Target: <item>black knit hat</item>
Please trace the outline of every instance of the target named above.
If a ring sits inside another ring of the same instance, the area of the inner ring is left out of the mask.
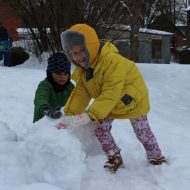
[[[70,74],[71,66],[71,64],[67,57],[64,53],[59,52],[57,53],[56,53],[52,55],[48,58],[48,63],[47,72],[54,73],[58,72],[62,72]]]

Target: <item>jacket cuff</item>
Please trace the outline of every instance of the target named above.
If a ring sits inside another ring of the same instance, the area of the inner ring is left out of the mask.
[[[103,118],[100,118],[99,116],[92,112],[88,110],[87,113],[88,115],[91,119],[92,120],[97,122]]]

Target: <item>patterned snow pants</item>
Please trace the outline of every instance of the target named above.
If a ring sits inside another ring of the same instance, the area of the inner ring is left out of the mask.
[[[154,158],[158,158],[162,156],[161,153],[159,146],[155,137],[149,125],[147,118],[147,116],[145,116],[143,117],[134,119],[130,119],[131,125],[132,125],[137,138],[143,145],[145,149],[148,159]],[[100,123],[93,122],[93,126],[97,129],[95,129],[95,134],[101,145],[103,150],[108,157],[118,153],[120,152],[120,149],[116,144],[111,133],[112,123],[113,120],[109,119],[105,119]]]

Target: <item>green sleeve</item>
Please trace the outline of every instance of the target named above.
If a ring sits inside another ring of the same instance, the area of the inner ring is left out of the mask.
[[[42,108],[45,106],[51,105],[50,104],[49,99],[50,97],[51,87],[46,80],[43,81],[39,83],[41,84],[39,84],[35,94],[34,103],[34,122],[42,118],[43,116],[41,112]]]

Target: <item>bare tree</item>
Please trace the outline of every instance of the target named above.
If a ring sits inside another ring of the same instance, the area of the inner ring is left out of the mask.
[[[129,22],[131,27],[130,28],[130,57],[133,61],[138,62],[139,56],[139,29],[141,25],[141,13],[142,5],[144,2],[144,0],[120,0],[120,1],[126,9],[127,14],[126,12],[125,16],[128,17]]]
[[[184,9],[186,6],[187,2],[186,1],[188,0],[144,0],[144,2],[142,6],[142,21],[141,25],[144,27],[150,27],[153,22],[159,17],[162,15],[168,20],[175,25],[176,24],[185,24],[186,22],[186,15],[184,11]],[[173,27],[172,30],[174,29]]]
[[[135,61],[136,62],[138,62],[139,54],[139,38],[138,40],[139,32],[140,24],[141,18],[140,20],[141,16],[141,9],[143,1],[144,0],[134,0],[132,5],[131,8],[131,12],[133,16],[132,18],[131,16],[131,26],[130,39],[131,47],[130,45],[131,53],[131,59]]]
[[[77,4],[72,2],[74,1],[70,0],[70,1],[69,5],[65,0],[63,1],[59,0],[53,1],[55,0],[34,0],[36,1],[28,0],[15,0],[13,1],[9,0],[9,4],[16,10],[23,22],[26,27],[30,30],[32,37],[34,40],[39,50],[40,55],[43,51],[47,51],[50,50],[53,52],[60,50],[61,46],[59,37],[60,33],[63,28],[68,26],[68,22],[73,22],[71,21],[72,17],[72,13],[68,18],[69,13],[68,12],[69,10],[73,10]],[[66,6],[67,4],[67,8],[66,10]],[[66,12],[67,14],[64,13]]]
[[[119,1],[113,0],[106,0],[102,1],[92,0],[83,0],[84,4],[83,8],[84,16],[84,22],[89,24],[95,28],[96,28],[97,32],[101,38],[106,36],[106,34],[113,26],[117,24],[126,23],[126,13],[125,9],[121,4]]]
[[[97,31],[100,37],[105,36],[106,32],[110,26],[114,24],[123,22],[123,13],[124,9],[118,1],[112,0],[96,1],[98,0],[69,0],[71,1],[63,0],[34,0],[36,1],[28,0],[7,0],[8,3],[17,11],[25,26],[29,29],[34,40],[39,50],[40,55],[43,51],[47,51],[51,50],[53,52],[61,50],[60,35],[61,31],[65,30],[75,23],[86,23],[92,25]],[[107,26],[102,28],[102,25]],[[114,12],[114,15],[111,14]]]

